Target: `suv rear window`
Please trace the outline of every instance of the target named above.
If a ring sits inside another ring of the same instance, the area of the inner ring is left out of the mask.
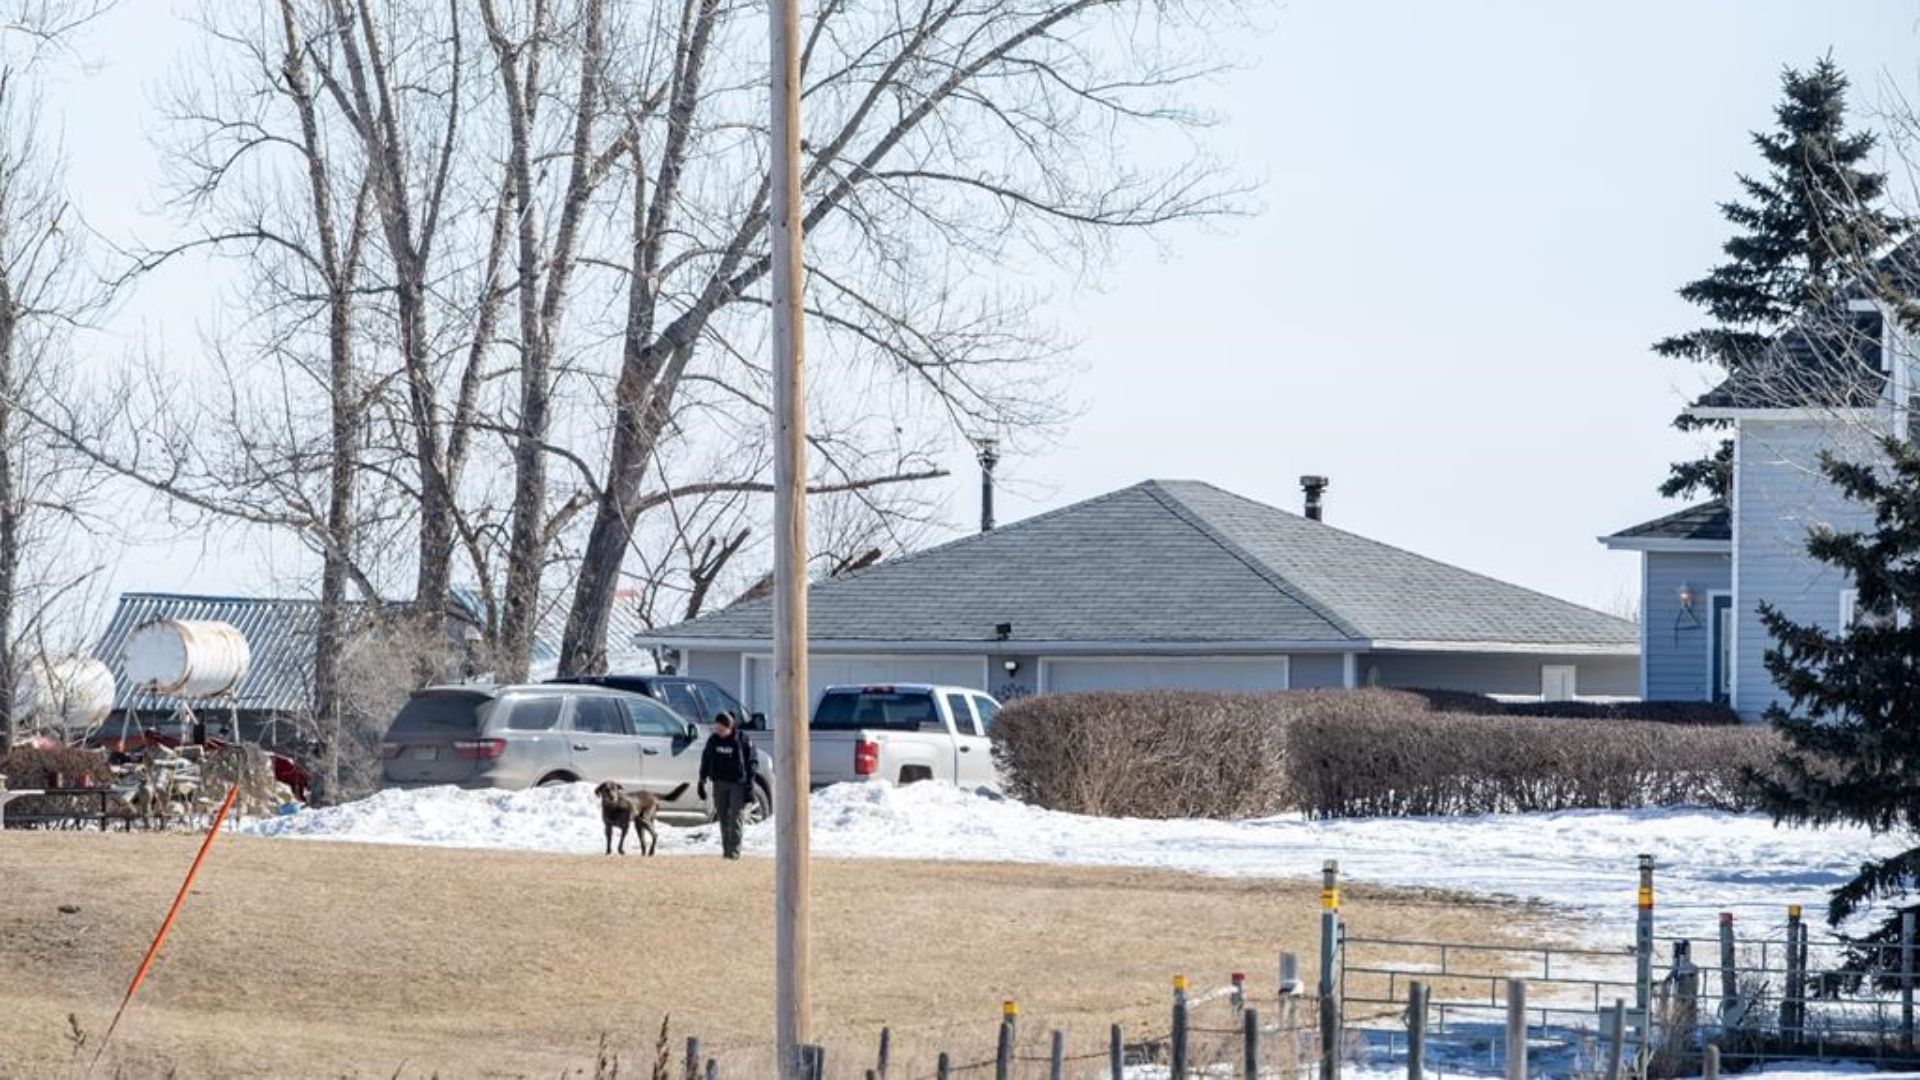
[[[464,694],[430,694],[412,697],[395,718],[389,730],[389,738],[414,737],[446,737],[479,732],[494,704],[492,699],[481,695]]]
[[[938,711],[931,693],[924,691],[861,690],[857,691],[835,691],[825,694],[816,710],[811,727],[815,730],[870,730],[947,732],[947,728]]]
[[[549,730],[555,727],[560,715],[563,699],[555,697],[538,697],[534,698],[519,698],[512,701],[505,725],[508,730],[523,731]]]

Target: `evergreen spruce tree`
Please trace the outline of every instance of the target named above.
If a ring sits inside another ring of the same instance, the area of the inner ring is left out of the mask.
[[[1680,290],[1679,294],[1711,316],[1712,325],[1657,342],[1653,349],[1660,355],[1713,364],[1731,374],[1759,353],[1778,330],[1823,308],[1878,255],[1909,232],[1909,222],[1880,208],[1886,177],[1866,166],[1877,141],[1871,133],[1845,131],[1847,80],[1829,58],[1822,58],[1809,73],[1788,69],[1782,75],[1783,99],[1776,109],[1777,129],[1752,135],[1768,171],[1762,177],[1738,176],[1744,198],[1721,205],[1721,215],[1739,230],[1722,248],[1728,260]],[[1711,456],[1674,464],[1660,491],[1671,498],[1702,492],[1724,498],[1730,485],[1731,443],[1723,440]],[[1682,431],[1725,428],[1727,421],[1696,419],[1683,414],[1674,423]]]
[[[1760,606],[1760,616],[1774,643],[1763,658],[1767,669],[1790,703],[1771,707],[1766,715],[1786,744],[1771,773],[1755,778],[1762,804],[1779,821],[1819,825],[1849,822],[1920,844],[1920,624],[1910,616],[1920,610],[1920,453],[1910,441],[1890,437],[1881,441],[1885,462],[1861,465],[1823,454],[1819,469],[1849,500],[1872,509],[1873,527],[1860,532],[1814,531],[1807,550],[1818,561],[1847,572],[1857,593],[1855,625],[1834,630],[1796,623],[1767,603]],[[1890,901],[1900,904],[1920,883],[1920,846],[1911,846],[1896,855],[1864,862],[1853,879],[1833,892],[1827,918],[1836,925],[1868,906]],[[1851,940],[1860,943],[1897,941],[1899,918],[1895,915]],[[1876,968],[1873,950],[1858,950],[1857,967]]]

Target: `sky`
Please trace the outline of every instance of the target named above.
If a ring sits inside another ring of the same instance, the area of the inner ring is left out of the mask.
[[[1920,95],[1920,3],[1913,0],[1612,0],[1604,4],[1405,0],[1293,0],[1256,16],[1262,32],[1221,44],[1238,69],[1195,94],[1220,120],[1209,145],[1255,187],[1252,214],[1124,246],[1098,281],[1059,283],[1047,318],[1074,341],[1073,420],[1057,440],[1002,463],[998,514],[1003,523],[1153,477],[1199,479],[1290,510],[1300,505],[1299,475],[1328,474],[1327,521],[1381,541],[1610,611],[1632,606],[1637,557],[1603,550],[1595,537],[1677,508],[1654,491],[1669,463],[1690,448],[1667,424],[1706,375],[1650,353],[1650,342],[1698,322],[1674,290],[1711,267],[1727,234],[1715,205],[1735,193],[1735,172],[1757,168],[1748,132],[1769,125],[1782,65],[1806,66],[1828,51],[1853,79],[1861,122],[1893,92]],[[80,43],[94,65],[51,89],[77,201],[101,233],[155,232],[154,99],[164,80],[193,54],[187,2],[125,0]],[[112,572],[112,588],[255,593],[283,587],[293,566],[241,535],[215,532],[138,547]],[[94,348],[125,351],[139,342],[191,342],[214,302],[190,275],[165,282],[125,307]],[[964,450],[955,449],[945,485],[950,536],[977,522],[978,474]],[[1895,190],[1908,194],[1917,178],[1890,160]]]

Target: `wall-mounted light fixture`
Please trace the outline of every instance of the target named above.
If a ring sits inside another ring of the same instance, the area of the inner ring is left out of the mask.
[[[995,624],[994,630],[997,639],[1003,641],[1009,640],[1013,632],[1013,625],[1010,621]]]
[[[1003,667],[1007,674],[1011,676],[1019,670],[1020,664],[1018,660],[1010,658],[1003,661]]]
[[[1678,607],[1675,613],[1673,630],[1675,645],[1679,643],[1682,629],[1700,629],[1704,625],[1695,610],[1697,592],[1690,583],[1682,582],[1678,587],[1676,593]]]

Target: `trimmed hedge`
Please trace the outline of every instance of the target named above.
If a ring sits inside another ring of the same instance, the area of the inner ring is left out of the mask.
[[[1371,689],[1238,694],[1164,692],[1052,695],[1022,699],[1004,708],[994,723],[995,750],[1015,797],[1051,808],[1106,816],[1242,818],[1295,810],[1316,817],[1458,814],[1691,804],[1737,809],[1747,807],[1745,774],[1771,765],[1778,742],[1768,729],[1667,724],[1623,719],[1571,720],[1442,711],[1423,694]]]
[[[1508,715],[1548,718],[1643,721],[1679,725],[1718,725],[1731,726],[1741,724],[1738,716],[1729,706],[1707,702],[1653,700],[1649,701],[1598,702],[1576,701],[1507,703],[1501,711]]]

